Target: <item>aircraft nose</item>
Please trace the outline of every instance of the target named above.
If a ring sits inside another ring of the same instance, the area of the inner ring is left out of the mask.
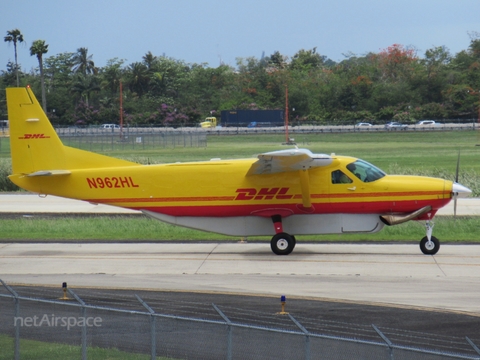
[[[471,193],[472,191],[468,188],[458,183],[454,182],[453,184],[452,191],[452,196],[455,197],[460,198],[464,198],[468,197]]]

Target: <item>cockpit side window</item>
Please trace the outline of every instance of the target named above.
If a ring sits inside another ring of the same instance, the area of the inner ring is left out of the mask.
[[[348,170],[363,182],[372,182],[377,180],[387,175],[383,171],[371,164],[362,160],[358,160],[352,163],[351,163],[346,166]]]
[[[332,184],[346,184],[354,182],[345,174],[345,173],[340,170],[336,170],[332,172]]]

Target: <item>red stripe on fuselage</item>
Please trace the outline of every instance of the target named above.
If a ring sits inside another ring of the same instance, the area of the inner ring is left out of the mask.
[[[376,214],[403,213],[410,213],[426,206],[431,206],[434,212],[448,203],[451,199],[441,199],[439,200],[422,200],[400,201],[356,202],[334,203],[312,203],[313,211],[309,211],[308,214],[348,213],[353,214],[365,214],[372,213]],[[194,206],[190,205],[182,206],[133,206],[128,208],[139,210],[147,210],[172,216],[218,217],[241,216],[248,216],[257,212],[273,209],[289,210],[294,214],[306,214],[298,204],[276,204],[266,205],[226,205],[204,206]]]
[[[415,192],[391,192],[357,193],[339,193],[317,194],[312,194],[310,199],[322,199],[361,198],[371,198],[388,197],[391,199],[385,200],[390,202],[401,201],[401,197],[424,196],[434,196],[450,200],[450,192],[438,191],[417,191]],[[162,197],[140,198],[117,198],[85,199],[85,201],[96,203],[107,203],[111,204],[120,203],[149,203],[156,202],[160,203],[169,202],[180,202],[231,201],[235,200],[235,196],[207,196],[183,197]],[[293,199],[301,199],[303,195],[299,194],[293,195]],[[271,206],[277,207],[279,204],[271,204]],[[191,205],[185,204],[182,206],[189,206]]]

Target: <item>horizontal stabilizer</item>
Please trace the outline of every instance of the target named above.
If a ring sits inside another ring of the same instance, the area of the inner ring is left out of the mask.
[[[70,175],[71,173],[71,171],[67,170],[51,170],[47,171],[37,171],[33,173],[27,175],[27,177],[46,176],[53,176],[66,175]]]
[[[290,149],[288,150],[282,150],[265,153],[258,155],[258,160],[254,163],[253,163],[246,176],[250,175],[269,174],[302,170],[307,170],[316,167],[329,166],[333,160],[331,156],[324,154],[313,154],[309,149]]]

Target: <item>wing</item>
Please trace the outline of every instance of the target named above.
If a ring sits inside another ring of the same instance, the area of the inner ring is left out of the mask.
[[[331,156],[324,154],[313,154],[309,149],[289,149],[265,153],[258,155],[258,160],[254,163],[252,165],[247,173],[247,176],[251,175],[270,174],[284,172],[291,172],[301,170],[307,170],[316,167],[320,167],[330,165],[333,160]]]

